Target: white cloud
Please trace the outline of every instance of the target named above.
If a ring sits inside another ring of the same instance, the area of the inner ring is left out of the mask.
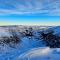
[[[60,16],[60,2],[59,4],[60,0],[3,0],[1,1],[0,2],[0,15],[11,14],[32,14],[41,13],[45,13],[47,15],[51,15],[52,16],[57,15],[55,16]]]

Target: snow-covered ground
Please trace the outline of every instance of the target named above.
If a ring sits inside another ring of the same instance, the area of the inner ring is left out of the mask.
[[[48,47],[43,47],[41,48],[35,48],[29,51],[22,54],[15,59],[17,60],[60,60],[60,48],[57,48],[51,49]]]
[[[29,38],[25,36],[26,37],[21,36],[23,37],[20,36],[21,40],[21,42],[17,44],[15,48],[9,47],[8,45],[4,44],[4,47],[1,43],[0,46],[0,60],[60,60],[60,56],[59,58],[60,54],[60,48],[52,48],[46,47],[46,45],[44,41],[40,39],[36,39],[41,36],[38,35],[40,34],[36,32],[40,32],[41,30],[52,29],[56,32],[53,34],[58,34],[59,36],[60,32],[60,26],[56,27],[47,27],[49,26],[45,27],[46,26],[42,27],[37,26],[39,27],[34,27],[33,25],[32,29],[33,27],[33,32],[34,36],[30,39]],[[0,38],[3,36],[7,36],[8,37],[12,35],[10,34],[8,28],[10,27],[0,27]],[[25,31],[23,30],[30,28],[25,26],[22,27],[18,26],[17,29],[18,31],[23,32]],[[10,28],[12,29],[13,27],[11,26]],[[19,35],[18,32],[17,35]],[[15,28],[16,27],[14,27],[14,28]],[[20,31],[20,29],[21,29],[21,30]]]

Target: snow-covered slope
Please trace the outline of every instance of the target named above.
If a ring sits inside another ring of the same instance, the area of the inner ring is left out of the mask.
[[[47,26],[47,27],[44,26],[44,27],[41,26],[39,27],[39,26],[34,27],[34,26],[31,26],[33,28],[33,34],[34,36],[30,40],[29,37],[26,36],[24,37],[22,36],[22,39],[21,36],[19,36],[21,38],[21,42],[16,46],[16,48],[9,47],[8,45],[5,44],[4,46],[0,45],[0,60],[60,60],[60,57],[59,56],[60,56],[60,48],[54,48],[54,49],[51,49],[52,48],[46,47],[45,43],[43,42],[43,40],[40,39],[39,33],[37,33],[43,30],[43,31],[48,29],[52,29],[54,31],[54,34],[60,34],[60,27],[59,26],[56,26],[56,27],[49,27]],[[16,29],[16,27],[13,26],[13,27],[11,26],[11,27],[0,27],[0,39],[2,36],[6,36],[9,37],[11,35],[8,29],[11,28],[11,29]],[[24,32],[26,29],[30,28],[28,26],[23,26],[21,27],[19,26],[17,27],[17,30],[19,30],[20,32]],[[45,32],[46,33],[46,31]],[[19,34],[17,33],[19,35]],[[17,32],[18,32],[18,31]],[[23,35],[23,34],[22,35]],[[38,39],[37,39],[38,38]]]
[[[54,28],[53,29],[55,33],[56,34],[60,34],[60,26],[58,26]]]
[[[51,49],[47,47],[43,47],[45,48],[34,48],[34,49],[29,51],[25,53],[24,53],[18,57],[17,56],[16,60],[60,60],[60,48]]]
[[[8,30],[2,27],[0,27],[0,37],[4,36],[8,36],[9,37],[11,35],[8,31]]]

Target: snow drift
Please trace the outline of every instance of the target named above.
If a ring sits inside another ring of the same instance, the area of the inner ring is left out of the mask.
[[[47,47],[42,47],[44,48],[34,48],[34,49],[29,51],[25,53],[24,53],[18,57],[17,56],[16,60],[60,60],[60,48],[51,49]]]

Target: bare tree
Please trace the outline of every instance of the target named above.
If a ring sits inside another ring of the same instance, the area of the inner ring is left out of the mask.
[[[19,43],[20,41],[21,43],[21,40],[19,34],[18,35],[19,32],[14,29],[9,29],[9,32],[11,35],[9,39],[10,41],[9,42],[10,46],[13,46]]]
[[[46,46],[48,46],[52,48],[57,48],[55,47],[59,48],[60,46],[60,37],[53,34],[54,32],[52,29],[51,31],[47,31],[49,32],[47,33],[42,32],[41,35],[42,39],[46,42]]]

